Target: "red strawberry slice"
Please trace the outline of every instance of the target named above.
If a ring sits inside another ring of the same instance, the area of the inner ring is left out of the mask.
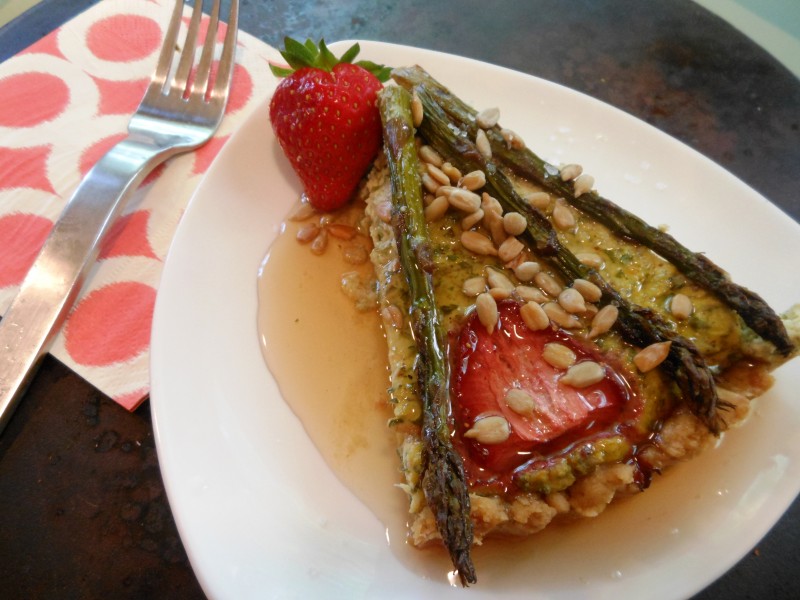
[[[381,147],[382,139],[380,116],[376,103],[376,96],[382,85],[380,78],[387,74],[384,68],[365,62],[354,64],[350,62],[358,51],[357,44],[340,59],[332,55],[321,40],[319,47],[308,40],[305,45],[287,38],[283,55],[293,68],[285,69],[273,66],[273,72],[285,77],[278,86],[270,103],[270,118],[273,130],[286,156],[302,182],[308,201],[318,210],[329,211],[340,207],[352,197],[358,184],[371,165]]]
[[[456,431],[471,460],[478,468],[496,473],[505,473],[528,461],[537,454],[563,449],[579,438],[607,427],[617,421],[628,400],[628,388],[619,374],[606,363],[603,380],[580,389],[561,382],[566,369],[553,367],[541,357],[546,343],[558,343],[568,347],[576,354],[577,362],[592,361],[604,364],[598,352],[558,328],[534,332],[524,325],[517,302],[506,301],[499,304],[499,322],[490,334],[473,313],[458,336],[453,377],[453,397]],[[483,418],[500,416],[510,425],[510,433],[505,441],[483,442],[467,433]],[[511,389],[523,390],[535,401],[532,410],[521,413],[508,406],[507,395]]]

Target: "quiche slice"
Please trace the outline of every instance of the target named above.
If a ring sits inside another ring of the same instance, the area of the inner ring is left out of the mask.
[[[388,347],[394,417],[389,423],[397,438],[409,513],[409,540],[414,546],[445,545],[464,585],[477,581],[469,550],[488,536],[526,536],[539,531],[555,520],[598,516],[613,499],[644,491],[655,474],[706,449],[720,433],[745,419],[750,401],[771,386],[770,371],[795,355],[800,335],[800,304],[779,317],[755,294],[739,286],[705,257],[690,252],[667,234],[640,221],[593,190],[593,180],[574,164],[558,168],[539,159],[513,132],[500,126],[497,109],[476,113],[418,67],[393,71],[397,85],[385,88],[378,97],[384,130],[385,155],[378,159],[363,189],[374,248],[370,256],[377,275],[379,304]]]

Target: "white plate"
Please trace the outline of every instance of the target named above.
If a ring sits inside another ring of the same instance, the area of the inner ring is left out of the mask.
[[[256,324],[258,267],[284,216],[299,194],[299,188],[270,131],[266,102],[227,144],[196,193],[180,225],[166,263],[156,305],[152,342],[152,404],[159,459],[171,506],[194,569],[205,591],[213,598],[356,597],[562,598],[685,597],[703,588],[745,555],[780,517],[800,489],[800,406],[793,390],[800,388],[800,360],[779,369],[775,387],[761,400],[746,426],[726,436],[719,447],[657,479],[649,490],[592,521],[538,535],[534,549],[500,571],[478,567],[479,583],[467,592],[449,587],[445,578],[425,579],[402,565],[387,547],[383,526],[331,473],[282,399],[260,353]],[[362,57],[392,65],[419,63],[477,108],[501,106],[504,124],[518,131],[534,149],[551,161],[581,163],[596,179],[597,189],[655,224],[669,223],[672,233],[691,248],[702,250],[781,311],[800,298],[800,278],[795,262],[800,253],[800,227],[727,172],[680,143],[620,111],[565,88],[519,73],[461,58],[398,46],[362,41]]]

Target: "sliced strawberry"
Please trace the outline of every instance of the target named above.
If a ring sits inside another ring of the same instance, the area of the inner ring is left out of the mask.
[[[271,67],[275,74],[285,77],[277,87],[270,104],[270,122],[284,153],[302,182],[308,201],[318,210],[329,211],[338,208],[349,200],[379,151],[382,141],[380,116],[376,103],[377,92],[382,88],[381,78],[388,76],[386,69],[368,62],[350,63],[359,50],[356,44],[340,60],[333,56],[322,41],[318,46],[309,40],[304,45],[287,37],[283,54],[291,68]]]
[[[457,340],[453,379],[453,398],[456,433],[475,468],[493,473],[505,473],[542,454],[563,449],[581,437],[607,428],[618,420],[629,399],[629,391],[622,377],[600,357],[599,352],[559,328],[533,332],[524,325],[517,302],[506,301],[499,304],[499,322],[490,334],[474,314],[467,320]],[[542,358],[543,348],[550,343],[557,343],[568,347],[575,353],[577,362],[594,361],[604,365],[604,379],[586,387],[579,388],[560,382],[566,370],[552,366]],[[481,436],[473,437],[476,422],[488,417],[503,417],[510,427],[510,433],[505,441],[481,442]],[[509,390],[521,390],[534,400],[532,410],[519,412],[510,406],[507,400]]]

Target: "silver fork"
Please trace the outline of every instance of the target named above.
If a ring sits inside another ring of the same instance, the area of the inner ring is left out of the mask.
[[[174,155],[195,149],[209,140],[221,122],[226,104],[233,70],[238,24],[238,0],[231,0],[227,31],[214,82],[210,80],[219,22],[220,0],[214,0],[205,42],[192,79],[203,0],[196,0],[177,66],[173,65],[183,9],[183,0],[177,0],[164,40],[155,72],[141,103],[129,124],[128,135],[97,162],[73,193],[0,323],[0,433],[4,429],[40,361],[63,322],[83,283],[86,274],[95,261],[103,238],[120,213],[128,196],[156,166]]]

